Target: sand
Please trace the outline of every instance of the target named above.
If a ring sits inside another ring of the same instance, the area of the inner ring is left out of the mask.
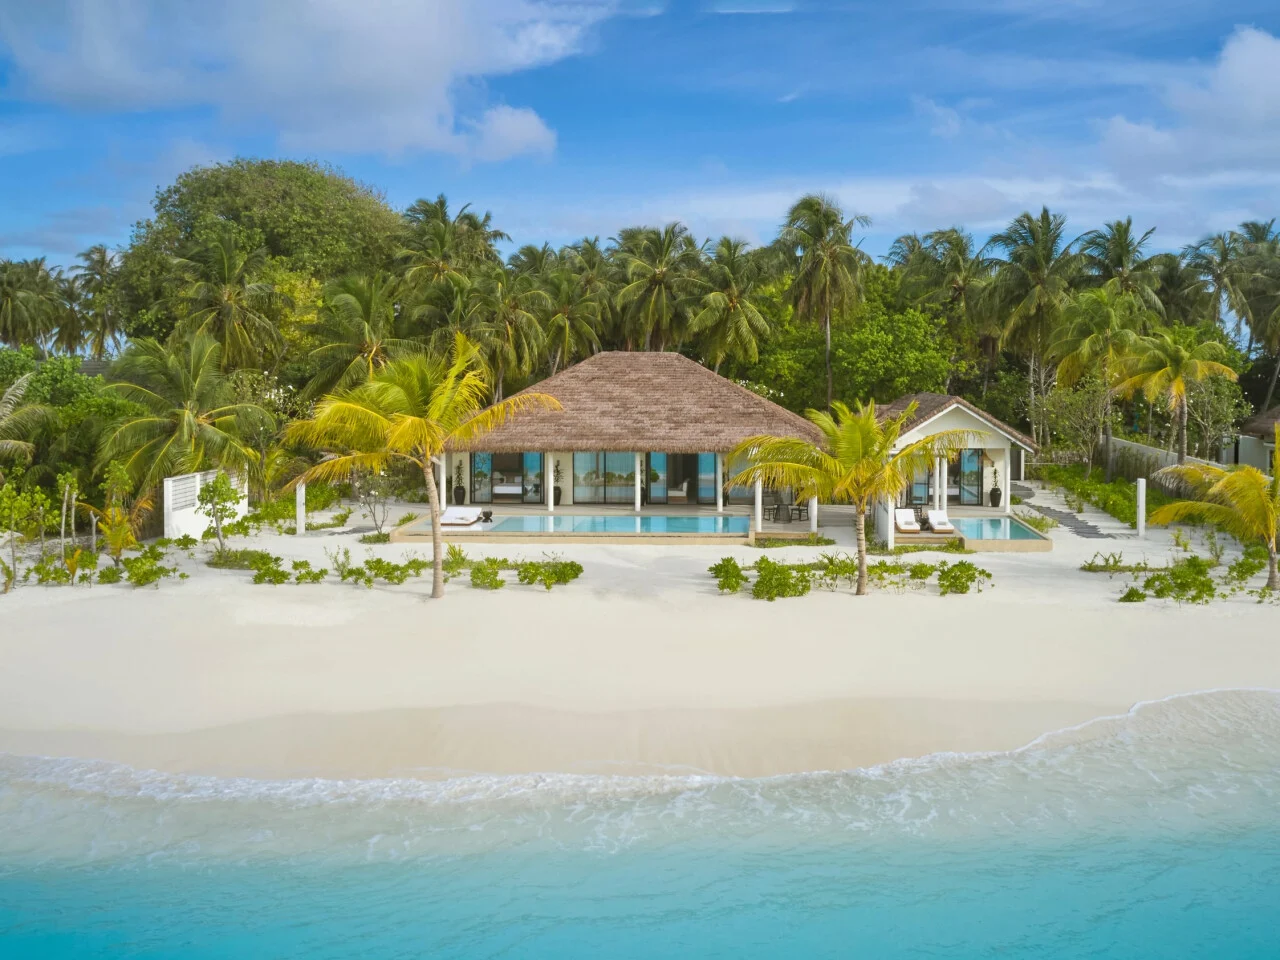
[[[22,587],[0,602],[0,750],[15,753],[100,758],[163,770],[258,777],[448,776],[466,772],[704,772],[744,776],[849,768],[937,752],[1011,749],[1046,732],[1178,693],[1234,687],[1280,688],[1279,610],[1241,598],[1202,607],[1114,602],[1128,581],[1081,573],[1078,564],[1099,548],[1163,560],[1169,541],[1084,541],[1059,529],[1053,554],[974,556],[995,575],[995,587],[977,595],[824,593],[771,603],[718,594],[705,568],[726,551],[750,560],[760,553],[743,547],[583,546],[556,548],[585,565],[583,579],[552,592],[514,585],[492,594],[455,580],[443,601],[428,600],[429,580],[368,590],[334,582],[315,586],[253,586],[245,572],[211,570],[189,561],[190,580],[137,591],[126,585],[77,589]],[[324,549],[354,542],[350,536],[317,534],[302,538],[262,538],[273,552],[323,561]],[[814,548],[790,548],[774,558],[814,556]],[[389,558],[417,551],[392,545],[375,548]]]

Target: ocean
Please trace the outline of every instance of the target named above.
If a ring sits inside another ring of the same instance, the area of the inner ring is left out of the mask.
[[[874,958],[1280,958],[1280,693],[1226,690],[1174,698],[1046,736],[1016,752],[938,756],[867,769],[769,778],[528,776],[376,781],[258,781],[167,775],[96,762],[0,756],[0,958],[503,958],[837,957]]]

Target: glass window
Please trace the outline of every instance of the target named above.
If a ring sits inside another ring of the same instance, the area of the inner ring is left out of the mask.
[[[596,452],[574,452],[573,457],[573,503],[604,503],[604,484],[601,460],[602,455]]]
[[[471,482],[472,488],[471,495],[472,503],[492,503],[492,453],[471,453]]]
[[[727,488],[727,501],[730,503],[749,504],[754,502],[754,494],[753,485],[737,485]],[[728,478],[731,478],[744,470],[750,465],[747,457],[740,457],[726,464]]]
[[[648,503],[663,504],[667,503],[667,454],[663,452],[650,452],[648,456]]]
[[[522,479],[523,487],[522,498],[525,503],[540,503],[545,502],[542,465],[543,457],[542,452],[524,452],[522,462]]]

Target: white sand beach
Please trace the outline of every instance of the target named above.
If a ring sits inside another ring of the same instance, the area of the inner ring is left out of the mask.
[[[1128,581],[1078,571],[1097,548],[1160,560],[1169,554],[1169,534],[1157,530],[1149,540],[1088,541],[1060,529],[1051,554],[974,556],[994,574],[994,587],[976,595],[826,593],[772,603],[719,594],[705,567],[727,552],[749,561],[761,554],[749,548],[575,545],[554,548],[585,566],[582,579],[553,591],[513,585],[491,593],[454,580],[444,601],[428,600],[429,578],[369,590],[332,581],[316,586],[254,586],[242,571],[215,571],[185,560],[191,579],[140,590],[124,585],[75,589],[22,587],[0,602],[0,751],[100,758],[163,770],[263,777],[447,776],[462,772],[708,772],[747,776],[862,766],[935,752],[1013,749],[1042,733],[1174,694],[1235,687],[1280,688],[1276,608],[1242,597],[1205,606],[1115,603]],[[355,543],[352,534],[317,534],[302,538],[260,536],[257,544],[284,556],[323,562],[325,547]],[[769,551],[773,558],[815,556],[813,547]],[[371,549],[390,558],[416,551],[389,544]],[[494,545],[472,553],[538,553]]]

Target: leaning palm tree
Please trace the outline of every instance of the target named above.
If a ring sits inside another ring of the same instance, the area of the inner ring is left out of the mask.
[[[869,258],[853,243],[854,228],[870,226],[870,217],[855,215],[847,220],[835,200],[819,194],[802,197],[790,210],[777,242],[778,246],[797,261],[790,291],[798,314],[822,325],[825,339],[825,361],[828,407],[833,403],[834,393],[831,336],[832,315],[859,302],[863,294],[862,275]]]
[[[255,279],[267,261],[267,251],[263,247],[249,252],[241,250],[233,230],[228,226],[211,242],[192,251],[188,257],[174,259],[175,268],[185,280],[173,302],[185,317],[176,332],[183,336],[207,334],[219,343],[223,368],[257,365],[264,354],[270,354],[282,346],[282,337],[267,314],[274,302],[283,300],[271,284]]]
[[[749,465],[727,483],[732,486],[762,483],[775,488],[791,487],[799,498],[815,496],[826,502],[849,503],[855,507],[858,565],[857,595],[865,595],[867,582],[866,512],[879,502],[894,503],[915,477],[931,469],[937,457],[944,457],[972,443],[972,432],[961,430],[940,431],[896,449],[904,425],[915,415],[915,402],[896,417],[880,418],[873,402],[851,409],[837,401],[832,404],[832,413],[809,410],[805,416],[822,432],[822,443],[792,437],[756,436],[743,441],[730,455],[730,462],[742,456]]]
[[[270,414],[257,404],[236,402],[221,369],[221,346],[209,336],[201,333],[188,342],[179,342],[167,347],[148,339],[135,340],[113,367],[113,382],[105,388],[144,408],[144,413],[126,418],[104,433],[99,446],[98,458],[100,465],[118,459],[138,491],[154,490],[166,476],[215,467],[245,472],[258,456],[244,436],[254,430],[271,430],[274,424]]]
[[[1140,391],[1150,403],[1164,396],[1177,424],[1177,463],[1185,462],[1187,445],[1187,397],[1188,385],[1215,375],[1223,376],[1233,381],[1237,379],[1237,373],[1224,362],[1228,357],[1225,348],[1214,340],[1188,346],[1182,343],[1168,330],[1159,330],[1153,336],[1141,338],[1136,344],[1121,373],[1116,389],[1118,395],[1129,399]]]
[[[396,336],[397,280],[377,273],[367,276],[349,276],[333,283],[325,290],[324,303],[312,333],[322,344],[309,354],[320,367],[304,390],[304,396],[310,398],[341,388],[351,387],[371,377],[376,370],[396,357],[422,348],[416,341]]]
[[[30,461],[35,448],[29,439],[42,427],[53,422],[55,418],[54,411],[50,407],[40,404],[23,404],[23,397],[34,374],[29,373],[19,378],[0,395],[0,462],[7,460]],[[3,482],[4,472],[0,468],[0,482]]]
[[[433,598],[443,597],[443,546],[440,519],[441,511],[435,462],[452,444],[464,444],[482,437],[511,417],[529,409],[560,407],[554,398],[534,392],[524,392],[488,407],[484,406],[490,388],[478,347],[459,334],[447,356],[415,355],[392,361],[357,388],[325,397],[317,404],[313,418],[294,422],[286,429],[286,441],[329,452],[320,462],[300,475],[293,484],[317,480],[346,480],[361,473],[379,473],[396,464],[408,464],[422,473],[431,513],[433,548]]]
[[[689,335],[703,335],[706,340],[706,354],[713,363],[716,373],[726,356],[753,365],[758,359],[758,342],[769,334],[769,324],[759,309],[756,288],[759,282],[761,261],[748,255],[746,242],[726,237],[719,241],[707,270],[708,279],[703,284],[711,289],[701,298],[699,310],[694,316],[688,328]]]
[[[1280,524],[1280,425],[1276,429],[1271,476],[1250,465],[1239,465],[1226,468],[1206,463],[1167,467],[1158,474],[1179,482],[1196,499],[1166,504],[1151,515],[1151,523],[1162,525],[1184,521],[1200,521],[1218,525],[1244,544],[1261,541],[1268,550],[1268,590],[1280,589],[1280,573],[1277,568],[1277,529]]]

